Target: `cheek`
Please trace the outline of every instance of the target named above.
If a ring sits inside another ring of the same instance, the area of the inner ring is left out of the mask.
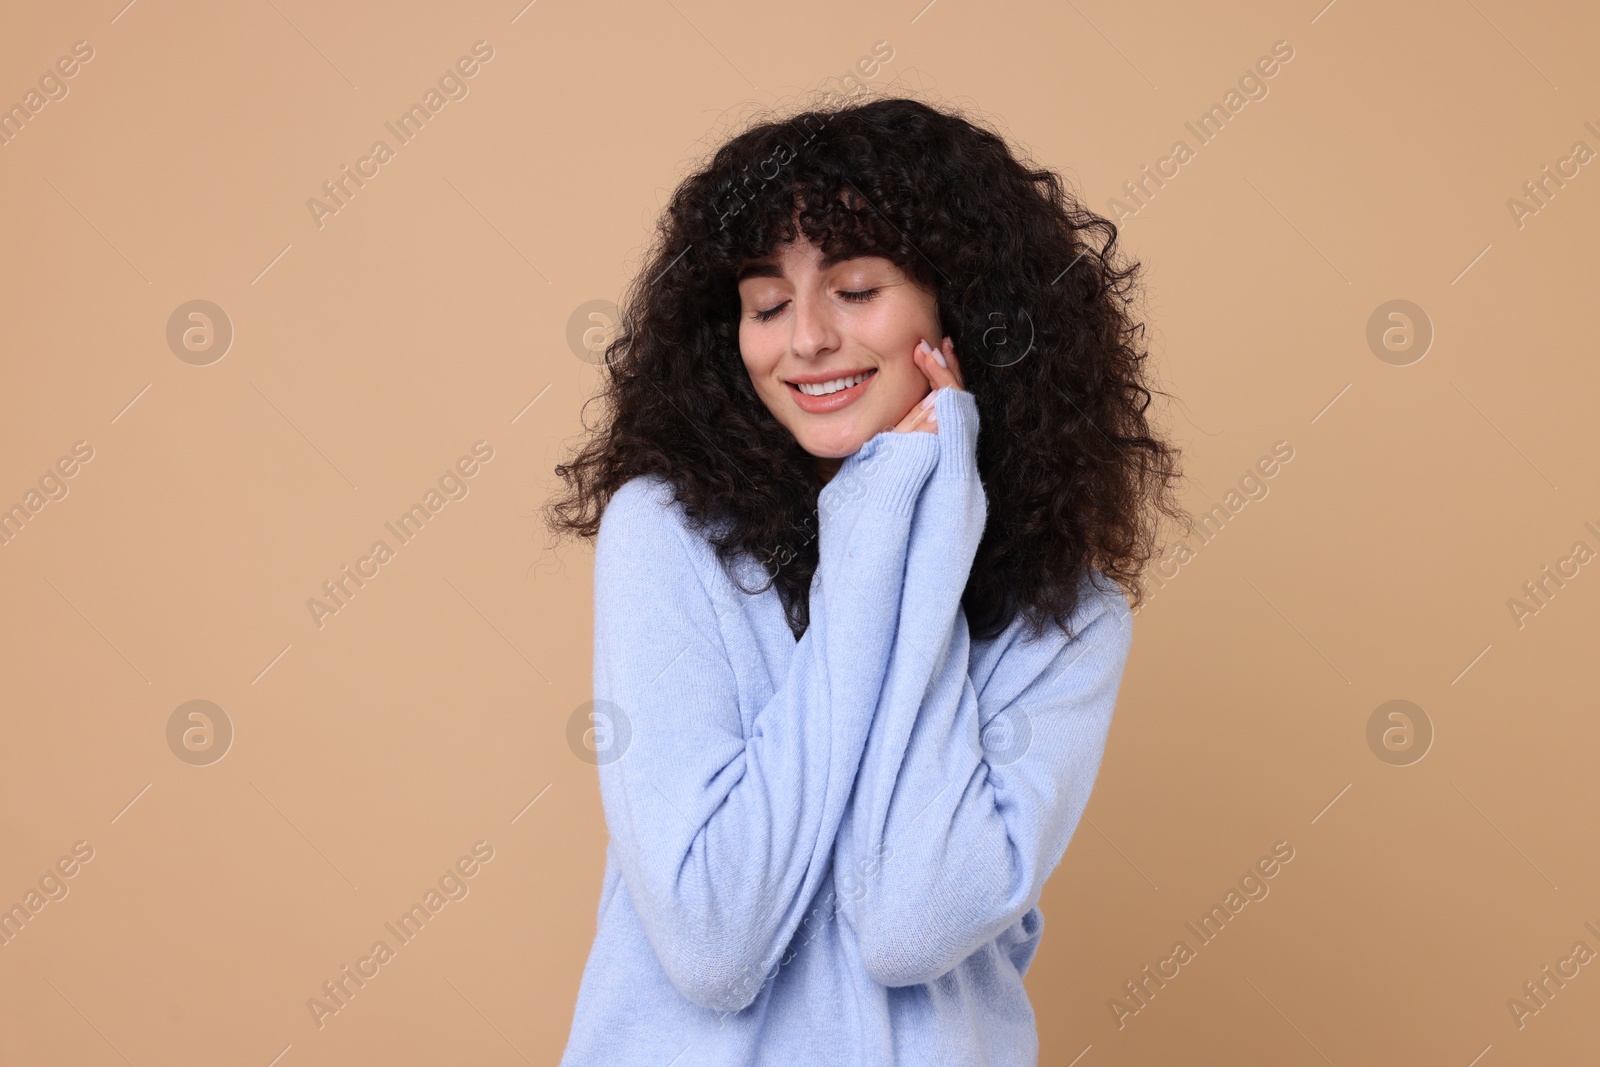
[[[741,325],[738,337],[741,357],[746,368],[752,378],[758,380],[774,366],[774,360],[769,350],[771,346],[757,332]]]
[[[785,391],[788,387],[773,376],[782,355],[782,349],[756,331],[756,336],[747,337],[742,331],[740,336],[741,357],[746,374],[757,395],[768,409],[777,411]]]
[[[931,299],[913,290],[903,288],[896,290],[894,299],[886,301],[877,308],[868,325],[873,337],[873,346],[883,354],[896,360],[904,359],[907,369],[919,374],[911,360],[911,349],[924,337],[935,343],[940,339],[939,326]]]
[[[876,405],[881,408],[876,417],[897,417],[905,413],[927,390],[927,380],[908,357],[887,362],[880,365],[878,387],[876,391]]]

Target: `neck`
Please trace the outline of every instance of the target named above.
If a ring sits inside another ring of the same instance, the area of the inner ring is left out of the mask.
[[[814,457],[814,464],[824,485],[830,481],[844,461],[840,458],[832,458]]]

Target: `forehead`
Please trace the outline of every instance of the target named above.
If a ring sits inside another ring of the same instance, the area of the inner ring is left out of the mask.
[[[780,278],[786,276],[782,265],[786,255],[776,252],[764,257],[742,264],[735,279],[741,282],[749,278]],[[842,253],[822,256],[817,264],[819,270],[826,270],[839,264],[856,260],[883,260],[884,257],[867,254]],[[815,256],[815,251],[811,249],[810,254]]]

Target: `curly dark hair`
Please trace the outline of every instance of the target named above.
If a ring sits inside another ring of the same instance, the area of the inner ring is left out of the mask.
[[[1158,511],[1183,520],[1172,501],[1178,451],[1154,434],[1145,416],[1153,395],[1144,380],[1143,324],[1133,319],[1136,264],[1115,266],[1116,224],[1085,209],[1052,171],[1017,160],[999,135],[955,114],[901,96],[853,103],[831,96],[826,106],[755,125],[720,146],[709,164],[680,183],[658,225],[657,240],[625,297],[615,335],[603,352],[605,423],[557,474],[569,484],[544,507],[550,529],[594,538],[611,494],[635,476],[654,472],[671,482],[691,524],[707,536],[725,567],[744,552],[766,565],[797,639],[808,625],[808,593],[818,562],[817,507],[823,480],[815,462],[760,401],[741,358],[736,273],[743,262],[769,255],[799,229],[825,253],[887,257],[936,297],[940,324],[952,342],[980,415],[977,463],[988,502],[988,521],[961,601],[974,638],[994,637],[1022,613],[1035,637],[1051,622],[1067,630],[1083,578],[1094,567],[1142,602],[1139,576],[1154,551]]]

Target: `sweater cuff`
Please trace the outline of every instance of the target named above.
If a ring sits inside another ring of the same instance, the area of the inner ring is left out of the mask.
[[[885,429],[844,460],[835,474],[819,493],[819,510],[829,512],[854,499],[900,517],[910,516],[923,484],[939,460],[939,441],[936,435],[918,431],[905,433]]]
[[[935,392],[934,410],[937,418],[938,459],[935,477],[943,479],[965,480],[976,472],[976,442],[979,426],[979,417],[974,395],[969,391],[943,386]]]

